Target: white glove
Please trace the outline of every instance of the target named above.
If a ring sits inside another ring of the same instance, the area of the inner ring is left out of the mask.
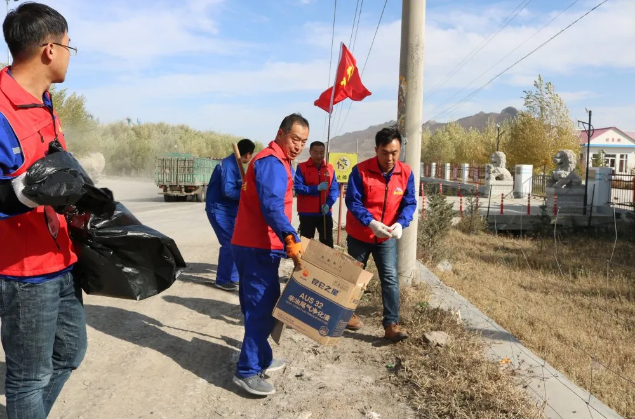
[[[26,206],[30,208],[35,208],[39,206],[39,205],[28,198],[24,195],[23,191],[26,185],[25,182],[26,177],[26,173],[24,173],[12,180],[12,185],[14,192],[21,203]]]
[[[373,232],[377,238],[387,238],[391,237],[391,233],[389,227],[378,221],[374,220],[372,220],[369,225],[369,227]]]
[[[392,232],[392,237],[398,240],[402,237],[403,232],[403,228],[401,224],[399,223],[394,223],[390,228]]]

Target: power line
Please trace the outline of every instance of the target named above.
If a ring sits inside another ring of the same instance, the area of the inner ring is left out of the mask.
[[[363,76],[370,54],[374,45],[375,40],[386,8],[388,0],[385,0],[379,19],[373,38],[362,69],[360,77]],[[339,128],[336,135],[339,135],[340,131],[344,126],[351,109],[353,101],[351,101],[342,125]]]
[[[332,60],[333,56],[334,36],[335,26],[336,20],[337,0],[334,0],[333,20],[332,25],[332,32],[331,49],[330,53],[329,72],[328,80],[327,89],[331,86],[331,80]],[[325,117],[325,119],[323,131],[323,138],[326,134],[326,129],[327,117]]]
[[[351,45],[351,50],[353,53],[355,49],[357,36],[359,28],[359,23],[361,19],[362,12],[364,1],[365,0],[362,0],[361,3],[359,11],[359,13],[357,21],[357,26],[355,30],[355,35],[353,39],[353,43]]]
[[[473,58],[488,44],[504,29],[508,26],[511,22],[532,0],[522,0],[521,2],[495,30],[488,35],[485,39],[457,64],[444,80],[434,86],[424,97],[428,98],[433,95],[440,87],[444,85]]]
[[[356,24],[357,14],[359,7],[360,0],[357,0],[356,7],[354,15],[353,24],[351,29],[351,33],[349,38],[349,42],[348,45],[350,46],[352,42],[355,26]]]
[[[486,87],[490,85],[494,81],[521,62],[546,45],[575,24],[607,2],[609,0],[604,0],[560,31],[534,49],[488,81],[487,83],[480,87],[457,103],[444,111],[443,111],[430,119],[434,120],[458,108],[468,100],[475,96]]]
[[[581,0],[574,0],[573,2],[552,19],[510,52],[493,65],[480,75],[473,80],[466,86],[461,89],[439,105],[440,108],[447,103],[474,84],[478,80],[511,55],[536,36],[568,10]]]
[[[354,45],[356,41],[357,37],[357,33],[359,28],[359,20],[361,19],[361,15],[363,6],[363,0],[361,0],[361,7],[360,4],[360,0],[357,0],[357,4],[354,16],[353,23],[351,30],[351,34],[349,40],[348,48],[352,51],[354,51]],[[332,116],[335,123],[334,128],[338,126],[341,119],[343,105],[338,104],[337,108],[334,107],[333,115]],[[353,39],[353,33],[355,33],[355,37]]]

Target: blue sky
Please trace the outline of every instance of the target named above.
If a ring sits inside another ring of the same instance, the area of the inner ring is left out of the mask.
[[[104,123],[131,117],[146,122],[185,123],[199,129],[227,132],[265,142],[273,138],[282,117],[297,110],[311,121],[311,139],[324,139],[325,113],[312,103],[328,85],[333,0],[107,0],[43,0],[68,18],[72,43],[80,52],[72,59],[65,87],[86,96],[88,109]],[[600,2],[581,0],[481,78],[477,78],[574,1],[570,0],[533,0],[463,68],[441,85],[451,71],[523,2],[519,0],[428,0],[427,9],[424,87],[430,94],[424,99],[424,121],[441,114],[437,121],[456,119],[481,111],[499,111],[508,106],[522,107],[523,90],[530,89],[539,72],[565,97],[573,119],[586,119],[585,106],[594,110],[594,126],[616,126],[625,130],[635,130],[635,23],[635,0],[611,0],[456,109],[444,114],[445,110]],[[389,1],[362,80],[373,94],[362,102],[355,102],[344,122],[350,101],[346,101],[334,124],[335,135],[395,119],[400,37],[401,0]],[[354,51],[361,71],[385,0],[364,0]],[[349,44],[357,0],[338,0],[333,67],[335,71],[339,41]]]

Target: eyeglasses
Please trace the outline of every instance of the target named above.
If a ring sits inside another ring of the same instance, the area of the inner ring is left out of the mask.
[[[45,43],[40,45],[40,47],[48,46],[50,44],[60,46],[67,49],[68,50],[70,55],[72,56],[76,56],[78,52],[77,48],[69,46],[70,45],[64,45],[59,43],[53,42],[49,42],[51,43]]]

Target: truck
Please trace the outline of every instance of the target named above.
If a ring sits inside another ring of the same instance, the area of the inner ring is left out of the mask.
[[[198,157],[188,153],[170,153],[160,155],[155,158],[155,183],[160,190],[159,194],[163,194],[165,202],[183,202],[187,200],[188,196],[193,196],[196,202],[205,202],[207,186],[214,168],[220,163],[221,159]]]

